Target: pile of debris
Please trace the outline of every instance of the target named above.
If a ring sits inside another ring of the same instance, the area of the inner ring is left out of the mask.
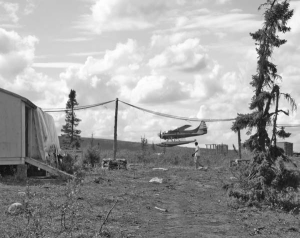
[[[110,158],[106,159],[103,159],[102,162],[102,169],[106,169],[110,170],[117,169],[127,169],[127,160],[125,159],[118,159],[114,160]]]

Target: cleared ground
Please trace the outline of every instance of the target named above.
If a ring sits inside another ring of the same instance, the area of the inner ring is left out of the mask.
[[[234,209],[227,204],[231,202],[222,187],[227,182],[231,182],[230,177],[232,176],[226,166],[210,168],[207,172],[195,170],[191,167],[166,167],[167,171],[152,170],[152,166],[145,166],[139,165],[136,170],[103,171],[97,170],[85,177],[81,186],[77,187],[71,184],[29,181],[30,197],[28,203],[42,214],[36,213],[35,218],[40,217],[39,224],[43,225],[38,232],[44,232],[42,237],[95,237],[107,215],[110,209],[115,205],[102,228],[101,237],[213,237],[300,237],[300,226],[299,215],[293,215],[268,209],[246,208]],[[22,202],[22,198],[17,192],[26,191],[26,183],[21,185],[10,180],[1,179],[0,184],[0,237],[21,237],[22,232],[26,229],[27,220],[24,214],[13,216],[4,213],[12,202]],[[69,210],[66,210],[66,222],[62,226],[62,207],[69,202]],[[163,178],[162,184],[148,182],[154,177]],[[74,211],[72,224],[72,216],[70,211]],[[33,223],[34,217],[29,221]],[[42,204],[37,210],[38,204]]]

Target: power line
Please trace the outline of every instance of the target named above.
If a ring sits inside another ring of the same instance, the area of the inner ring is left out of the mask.
[[[112,100],[110,101],[109,101],[101,103],[92,104],[88,105],[75,107],[75,108],[79,108],[79,109],[88,107],[92,107],[97,106],[108,103],[115,101],[116,100]],[[49,110],[47,111],[54,110],[64,110],[65,112],[66,108],[44,108],[42,109],[46,111]]]
[[[103,103],[95,103],[97,104],[92,104],[88,105],[75,107],[76,108],[81,108],[90,107],[97,106],[103,104]],[[44,111],[57,110],[66,110],[66,108],[43,108]],[[104,102],[105,103],[107,103],[115,101],[116,100],[110,100],[112,101]]]
[[[156,115],[169,118],[180,120],[188,121],[201,122],[201,121],[210,122],[228,121],[232,121],[236,120],[235,118],[227,119],[206,119],[192,118],[177,116],[163,113],[157,112],[143,108],[127,103],[120,100],[118,101],[122,102],[122,103],[142,111],[150,113]]]
[[[112,100],[110,101],[94,104],[88,105],[76,107],[74,107],[73,110],[82,110],[91,108],[104,105],[115,101],[116,100]],[[49,108],[47,109],[43,109],[44,112],[60,112],[71,111],[73,109],[60,108]]]
[[[127,103],[121,100],[118,100],[121,102],[129,106],[145,112],[159,116],[180,120],[198,122],[204,121],[207,122],[217,122],[232,121],[236,120],[236,118],[216,119],[207,119],[191,118],[178,116],[154,111],[140,107],[134,105],[129,103]],[[82,110],[91,108],[104,105],[116,101],[114,100],[110,100],[110,101],[94,104],[76,107],[75,106],[73,110]],[[45,112],[62,112],[69,111],[72,109],[60,108],[46,108],[42,110]],[[300,127],[300,124],[277,124],[276,127],[285,127],[283,128],[292,127]]]
[[[277,127],[283,127],[285,128],[288,127],[286,128],[291,127],[300,127],[300,124],[277,124]]]

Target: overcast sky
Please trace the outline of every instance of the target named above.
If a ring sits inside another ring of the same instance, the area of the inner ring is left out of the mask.
[[[259,0],[64,0],[0,0],[0,87],[24,96],[41,108],[60,108],[65,107],[70,90],[74,89],[77,94],[77,100],[81,106],[112,100],[116,98],[147,109],[179,116],[218,119],[236,117],[237,113],[249,113],[248,106],[254,90],[249,85],[252,75],[256,73],[256,63],[257,57],[254,43],[249,34],[262,26],[262,11],[258,11],[258,6],[266,1]],[[295,11],[289,25],[293,29],[283,37],[289,42],[279,49],[275,49],[273,59],[282,78],[282,90],[294,97],[300,111],[300,49],[299,45],[300,33],[300,1],[292,0],[291,6]],[[157,133],[161,130],[173,129],[186,124],[196,127],[198,123],[169,119],[152,115],[119,103],[118,140],[140,141],[141,136],[145,136],[151,144],[160,142]],[[77,112],[77,116],[82,120],[78,128],[84,137],[113,138],[114,116],[114,103],[109,105]],[[230,129],[232,122],[207,123],[209,134],[195,138],[201,145],[225,143],[232,149],[232,144],[237,145],[237,135]],[[293,134],[287,141],[294,143],[294,150],[300,151],[300,128],[293,128]],[[300,123],[299,111],[288,116],[279,116],[279,123]],[[64,113],[50,113],[54,117],[59,134],[65,118]],[[281,101],[280,107],[287,110],[289,105]],[[248,137],[243,130],[242,140]]]

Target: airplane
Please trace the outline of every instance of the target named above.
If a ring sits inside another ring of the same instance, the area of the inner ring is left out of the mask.
[[[158,133],[158,135],[161,139],[168,140],[165,142],[156,145],[160,146],[165,147],[170,147],[178,145],[187,144],[193,142],[195,142],[195,140],[185,141],[174,141],[177,139],[191,137],[199,136],[202,135],[207,134],[207,127],[205,122],[201,121],[200,125],[196,128],[191,130],[184,130],[190,127],[190,125],[185,125],[176,129]]]
[[[162,139],[168,140],[169,139],[177,139],[189,137],[193,137],[202,135],[207,134],[207,127],[205,122],[203,121],[201,121],[200,125],[196,128],[192,130],[184,130],[187,128],[191,126],[192,125],[185,125],[176,129],[158,133],[158,136]]]

